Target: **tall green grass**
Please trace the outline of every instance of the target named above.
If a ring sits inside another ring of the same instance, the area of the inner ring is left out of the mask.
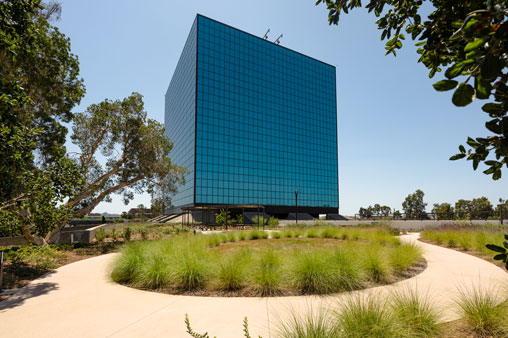
[[[388,338],[404,337],[404,331],[396,317],[385,304],[383,300],[380,300],[373,297],[368,297],[352,296],[347,299],[337,312],[335,318],[337,327],[340,334],[336,337],[351,338],[378,337]]]
[[[246,278],[245,269],[247,264],[250,259],[251,254],[249,250],[240,250],[235,253],[224,259],[219,263],[217,280],[220,289],[228,291],[233,291],[238,290],[242,288]]]
[[[124,246],[114,264],[110,277],[115,281],[141,288],[189,291],[203,289],[207,291],[219,290],[238,291],[245,288],[260,295],[293,294],[297,292],[304,294],[325,294],[360,289],[373,283],[383,284],[391,281],[396,274],[402,273],[422,259],[420,250],[415,246],[403,244],[385,237],[391,235],[384,229],[358,228],[300,228],[294,227],[280,232],[281,239],[275,239],[278,232],[272,232],[272,239],[268,239],[268,233],[256,230],[245,232],[228,232],[205,235],[184,233],[164,239],[129,242]],[[346,233],[348,238],[337,242],[308,239],[309,230],[312,236],[324,238],[343,238]],[[252,243],[252,250],[244,250],[250,243],[227,244],[241,239],[258,240]],[[296,234],[303,238],[295,238]],[[358,238],[357,242],[351,238]]]
[[[255,269],[253,278],[262,296],[269,296],[277,294],[279,289],[282,277],[281,264],[282,266],[282,260],[278,252],[271,248],[263,251],[257,263],[257,268]]]
[[[294,310],[291,310],[289,318],[280,323],[276,331],[276,337],[281,338],[322,338],[341,337],[341,333],[335,324],[329,312],[323,309],[317,310],[310,309],[307,313],[303,315]]]
[[[416,289],[406,288],[401,290],[392,292],[390,296],[390,304],[393,313],[400,323],[401,328],[405,331],[404,336],[417,338],[434,337],[438,337],[442,334],[442,329],[440,325],[441,311],[430,299],[428,293],[420,292]]]
[[[459,295],[456,301],[459,309],[459,313],[461,317],[467,324],[471,328],[481,337],[504,337],[508,336],[508,326],[506,322],[506,315],[508,312],[508,300],[498,292],[490,288],[484,288],[480,286],[473,286],[471,287],[461,287],[459,290]]]

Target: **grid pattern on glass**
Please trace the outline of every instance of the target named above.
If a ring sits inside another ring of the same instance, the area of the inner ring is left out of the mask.
[[[299,191],[299,205],[314,207],[338,207],[336,108],[335,67],[326,64],[204,17],[198,15],[198,35],[196,181],[196,203],[219,204],[252,204],[293,206],[295,202],[294,189]]]
[[[194,162],[195,140],[196,72],[196,53],[197,31],[197,20],[195,20],[188,37],[172,78],[165,96],[165,124],[166,134],[174,144],[170,156],[174,163],[185,167],[190,171],[185,176],[185,184],[178,187],[178,192],[172,196],[172,204],[177,207],[192,204],[194,201]]]

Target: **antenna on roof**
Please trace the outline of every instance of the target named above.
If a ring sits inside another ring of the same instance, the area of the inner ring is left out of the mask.
[[[283,34],[282,34],[273,42],[278,45],[280,44],[280,40],[283,36]]]
[[[268,38],[268,34],[270,31],[269,27],[268,29],[263,38],[263,39],[267,40]]]

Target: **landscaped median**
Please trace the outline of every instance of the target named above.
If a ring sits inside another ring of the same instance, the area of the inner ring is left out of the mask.
[[[114,263],[111,276],[114,281],[138,288],[176,294],[188,294],[214,296],[262,296],[316,294],[327,294],[361,289],[377,285],[387,284],[414,275],[423,270],[425,263],[420,249],[412,244],[404,244],[387,228],[373,227],[369,228],[349,227],[322,227],[302,228],[295,227],[280,231],[265,232],[256,230],[245,232],[230,232],[206,235],[200,234],[186,234],[165,239],[130,243],[125,246]]]

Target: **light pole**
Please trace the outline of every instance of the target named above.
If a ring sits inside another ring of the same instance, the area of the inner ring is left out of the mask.
[[[298,190],[296,190],[294,191],[295,195],[296,209],[296,224],[298,224]]]

